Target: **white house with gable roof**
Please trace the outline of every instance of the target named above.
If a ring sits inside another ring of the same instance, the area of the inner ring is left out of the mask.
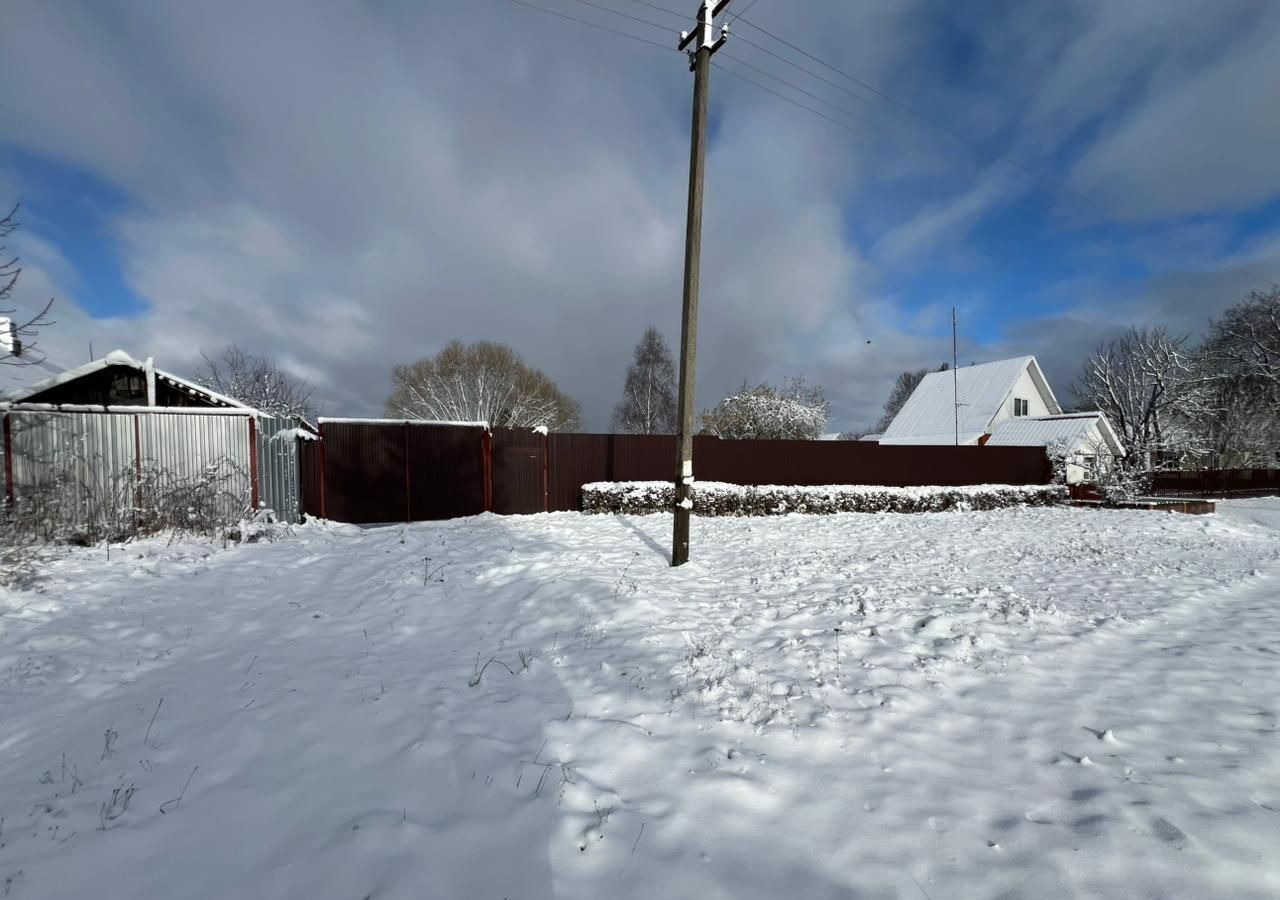
[[[1027,356],[927,374],[878,441],[885,445],[948,445],[1037,446],[1060,448],[1067,456],[1067,478],[1072,483],[1089,480],[1098,469],[1108,467],[1110,460],[1125,453],[1118,437],[1101,412],[1064,413],[1034,356]]]

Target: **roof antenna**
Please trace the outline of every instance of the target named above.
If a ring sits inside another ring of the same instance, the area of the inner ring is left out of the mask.
[[[956,307],[953,305],[952,314],[953,346],[953,361],[952,365],[953,377],[953,398],[955,417],[955,444],[959,447],[959,411],[960,405],[958,399],[958,377],[957,354],[957,340],[956,336],[957,320]]]
[[[93,349],[92,340],[90,340],[89,343],[90,362],[95,361],[95,358]]]

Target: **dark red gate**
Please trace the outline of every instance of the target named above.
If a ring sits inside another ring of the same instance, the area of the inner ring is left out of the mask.
[[[548,467],[547,448],[547,436],[531,429],[495,428],[492,432],[492,512],[500,514],[517,514],[548,511],[547,472]]]

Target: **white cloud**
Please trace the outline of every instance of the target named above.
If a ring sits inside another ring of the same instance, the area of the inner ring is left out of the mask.
[[[45,339],[79,362],[91,336],[99,352],[117,344],[181,371],[230,340],[276,357],[314,382],[331,413],[379,411],[392,364],[434,351],[453,338],[507,341],[585,403],[588,425],[603,427],[620,389],[631,346],[649,324],[678,342],[690,83],[682,58],[501,2],[353,6],[344,4],[123,4],[27,4],[0,28],[0,142],[84,170],[127,198],[109,223],[127,283],[148,305],[136,319],[92,320],[74,302],[85,290],[48,240],[24,273],[24,303],[57,293],[59,325]],[[963,248],[969,231],[1020,187],[1000,166],[981,171],[968,150],[897,111],[863,141],[718,72],[715,78],[704,253],[699,398],[706,405],[742,380],[803,373],[827,386],[840,427],[873,421],[895,373],[947,358],[947,349],[879,292],[881,275]],[[1106,3],[1019,7],[1006,29],[984,25],[986,65],[1018,69],[1019,78],[990,78],[993,93],[961,95],[928,65],[931,3],[857,4],[828,0],[795,17],[788,4],[760,4],[749,18],[957,126],[990,137],[993,148],[1051,150],[1085,123],[1104,118],[1114,126],[1080,168],[1104,191],[1160,191],[1217,144],[1165,148],[1145,176],[1132,151],[1182,114],[1178,91],[1190,84],[1206,104],[1228,87],[1234,64],[1262,78],[1267,63],[1257,46],[1196,12],[1197,38]],[[1267,189],[1240,147],[1240,175],[1177,189],[1178,204],[1235,203],[1245,190]],[[884,235],[869,252],[854,242],[848,220],[865,212]],[[1132,105],[1122,86],[1136,83],[1149,99]],[[1257,158],[1276,158],[1265,129]],[[863,107],[850,97],[818,87],[843,105]],[[666,43],[670,37],[635,25],[634,32]],[[0,188],[22,184],[0,168]],[[574,13],[623,26],[584,7]],[[743,41],[732,52],[757,59]]]

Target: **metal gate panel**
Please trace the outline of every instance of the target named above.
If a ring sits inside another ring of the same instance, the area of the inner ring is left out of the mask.
[[[547,459],[547,436],[540,432],[529,429],[498,428],[492,430],[492,512],[499,514],[522,514],[542,512],[549,510]]]

